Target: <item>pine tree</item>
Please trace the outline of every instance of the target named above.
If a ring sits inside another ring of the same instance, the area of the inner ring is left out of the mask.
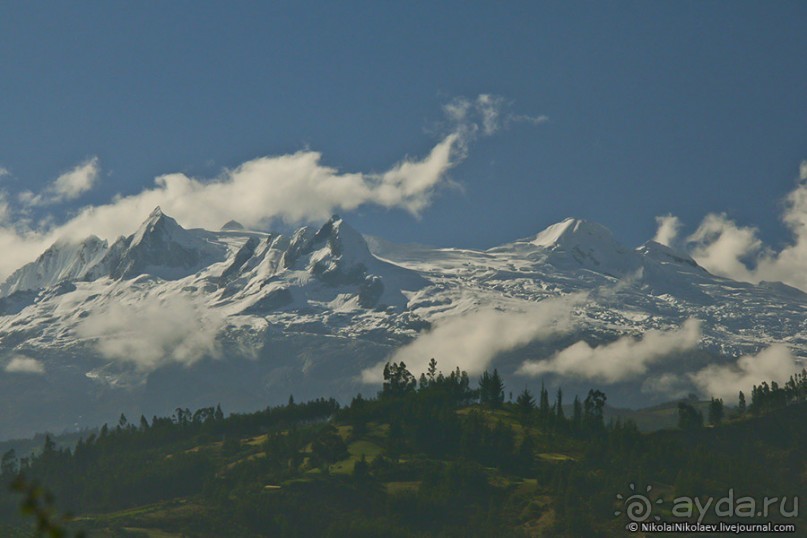
[[[550,409],[548,393],[542,381],[540,393],[539,413],[542,419],[546,420],[550,414]]]
[[[396,398],[415,391],[417,385],[417,381],[413,374],[407,368],[403,361],[398,364],[394,363],[387,363],[384,368],[384,381],[382,391],[382,397],[389,398]]]
[[[533,396],[529,390],[525,387],[523,391],[519,394],[516,400],[516,406],[523,417],[528,417],[535,408],[535,400]]]
[[[437,363],[435,359],[431,358],[428,365],[427,373],[427,377],[430,382],[434,382],[436,378],[437,368]]]
[[[741,416],[745,414],[747,410],[746,401],[745,395],[744,395],[743,391],[739,391],[738,404],[738,411]]]
[[[488,371],[486,369],[482,375],[479,381],[479,385],[480,403],[484,406],[490,406],[492,398],[491,395],[491,377]]]
[[[754,384],[752,388],[750,411],[755,415],[760,413],[762,409],[762,402],[763,398],[762,387],[758,387]]]
[[[556,409],[557,418],[561,421],[565,420],[565,417],[563,409],[562,389],[558,388],[557,394]]]
[[[713,426],[717,426],[723,421],[724,411],[723,400],[719,399],[711,398],[709,409],[709,415],[708,419],[710,424]]]
[[[364,454],[362,454],[361,459],[355,462],[353,472],[353,479],[359,483],[366,482],[370,475],[369,470],[369,465]]]
[[[583,403],[584,423],[590,428],[600,428],[604,427],[604,406],[607,398],[603,391],[591,389]]]
[[[491,377],[491,387],[492,407],[499,409],[504,402],[504,384],[497,370],[495,368]]]
[[[486,370],[483,374],[479,382],[480,402],[484,405],[494,409],[501,407],[504,401],[504,385],[498,372],[495,368],[492,375]]]
[[[679,416],[678,427],[683,430],[692,430],[702,428],[703,424],[703,417],[702,413],[686,402],[679,402],[678,406]]]
[[[578,396],[575,397],[573,404],[573,417],[572,421],[574,429],[577,431],[579,431],[582,425],[583,413],[583,409],[582,405]]]

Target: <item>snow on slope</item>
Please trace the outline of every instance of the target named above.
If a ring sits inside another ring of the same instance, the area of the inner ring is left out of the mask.
[[[63,281],[69,281],[83,278],[87,271],[101,260],[107,249],[107,243],[94,236],[92,236],[80,242],[58,242],[45,251],[39,258],[14,272],[0,287],[0,297],[6,296],[19,291],[36,290],[48,287]]]
[[[173,218],[162,213],[161,209],[157,207],[135,233],[128,237],[117,239],[96,266],[89,270],[87,276],[91,279],[109,276],[115,279],[126,279],[142,274],[148,274],[165,279],[176,279],[203,268],[212,263],[223,260],[225,250],[221,245],[211,241],[206,232],[184,230]]]
[[[81,293],[94,297],[122,296],[144,287],[157,295],[178,291],[205,306],[250,326],[249,318],[263,318],[285,329],[354,336],[371,334],[385,338],[408,338],[434,321],[485,305],[511,304],[512,300],[532,302],[555,296],[583,291],[592,292],[591,300],[580,313],[581,321],[596,333],[640,333],[649,329],[673,327],[692,316],[705,321],[705,345],[732,355],[774,342],[787,342],[806,356],[805,294],[780,284],[751,285],[713,276],[686,255],[651,241],[634,250],[619,244],[604,226],[568,218],[533,237],[483,251],[417,246],[400,247],[384,242],[383,257],[372,255],[362,235],[336,216],[317,229],[303,227],[290,237],[231,228],[225,231],[186,230],[157,209],[132,236],[122,238],[108,248],[92,237],[78,246],[55,245],[36,261],[19,270],[2,287],[6,295],[23,290],[29,294],[1,302],[12,315],[0,316],[0,347],[23,327],[30,333],[59,333],[60,338],[44,338],[54,346],[70,344],[70,322],[53,312],[64,312],[57,305]],[[61,281],[70,281],[77,290],[35,294]],[[89,313],[100,306],[94,303],[81,306]]]
[[[731,355],[756,351],[774,342],[787,342],[801,357],[807,357],[807,296],[800,291],[767,284],[756,286],[711,275],[688,256],[651,241],[633,251],[618,243],[605,227],[576,219],[567,219],[548,228],[533,239],[520,240],[484,251],[406,247],[397,252],[392,244],[382,243],[380,250],[389,261],[417,270],[437,284],[412,298],[411,311],[429,321],[440,312],[449,312],[456,308],[458,298],[471,296],[474,303],[498,303],[505,297],[531,301],[582,291],[591,292],[590,300],[579,313],[580,320],[591,333],[604,335],[639,334],[651,329],[671,329],[694,317],[704,321],[704,348],[716,353]]]
[[[18,353],[40,359],[45,367],[49,390],[101,394],[139,410],[163,401],[175,407],[180,396],[207,405],[214,396],[245,408],[307,394],[348,396],[361,389],[355,378],[361,370],[383,359],[433,324],[486,306],[506,312],[550,298],[585,292],[589,299],[575,310],[579,338],[608,341],[625,334],[640,335],[651,329],[673,329],[692,317],[703,321],[703,352],[732,356],[757,351],[773,343],[785,343],[800,356],[807,356],[807,295],[779,283],[745,284],[713,276],[686,255],[651,241],[634,250],[621,245],[604,226],[569,218],[533,236],[484,251],[394,244],[365,238],[337,216],[318,228],[303,227],[290,236],[249,230],[233,224],[219,231],[186,230],[157,208],[136,232],[108,247],[93,237],[78,245],[56,244],[36,261],[20,269],[0,286],[0,400],[22,397],[10,374],[2,373],[2,366]],[[197,341],[192,331],[211,331],[217,345],[202,348],[217,360],[193,360],[176,369],[165,361],[153,361],[151,371],[135,360],[137,341],[148,342],[150,349],[176,349]],[[162,312],[190,312],[216,323],[178,325],[169,343],[155,341],[162,336],[141,331],[138,311],[154,316]],[[119,327],[93,332],[86,328],[111,315],[124,318]],[[134,346],[132,353],[105,353],[118,341]],[[86,420],[101,413],[85,401],[80,407]],[[33,411],[20,414],[19,420],[38,421]]]
[[[610,277],[623,277],[636,271],[641,265],[640,257],[633,251],[617,242],[609,230],[601,225],[574,218],[568,218],[563,221],[550,226],[531,239],[522,239],[490,249],[487,252],[497,255],[511,256],[515,259],[521,258],[533,264],[548,265],[560,271],[575,271],[585,269]]]
[[[401,318],[408,304],[404,292],[423,288],[428,282],[415,272],[375,258],[370,252],[361,235],[336,216],[318,230],[302,227],[290,239],[281,235],[231,229],[219,232],[185,230],[157,208],[133,235],[120,239],[98,256],[70,282],[71,289],[58,294],[49,291],[54,279],[33,281],[26,296],[18,294],[0,301],[0,312],[16,315],[0,315],[0,349],[9,350],[8,344],[23,342],[26,349],[42,348],[61,349],[77,345],[76,329],[85,317],[104,311],[113,303],[131,304],[134,309],[149,297],[157,299],[180,295],[206,309],[218,310],[225,317],[233,316],[237,325],[265,327],[259,320],[270,315],[279,326],[352,335],[375,331],[391,315]],[[26,268],[27,274],[38,274],[51,267],[50,256],[44,256]],[[402,321],[403,330],[411,332]]]

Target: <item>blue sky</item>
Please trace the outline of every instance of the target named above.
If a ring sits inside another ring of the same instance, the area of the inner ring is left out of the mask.
[[[807,156],[807,4],[796,2],[137,2],[7,3],[0,6],[0,166],[10,172],[0,179],[9,207],[9,226],[28,225],[39,232],[63,222],[82,207],[109,203],[116,194],[133,195],[154,186],[154,177],[173,172],[210,180],[248,160],[308,150],[321,153],[321,164],[343,172],[384,173],[406,158],[424,159],[452,128],[445,121],[444,106],[462,97],[472,100],[482,93],[503,98],[502,117],[547,116],[546,122],[502,121],[497,133],[469,137],[461,159],[455,156],[447,176],[462,188],[437,184],[419,218],[402,209],[367,203],[343,215],[360,231],[398,241],[485,248],[533,233],[569,215],[605,223],[625,245],[635,246],[656,234],[656,216],[672,213],[683,220],[685,233],[693,233],[708,213],[725,213],[740,227],[756,226],[759,239],[776,250],[794,239],[782,221],[784,198],[795,189],[801,163]],[[45,196],[56,177],[95,157],[98,177],[89,191],[48,204],[21,204],[20,193]]]

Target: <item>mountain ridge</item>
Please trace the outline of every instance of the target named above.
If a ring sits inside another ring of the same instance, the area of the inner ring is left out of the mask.
[[[346,395],[362,390],[359,372],[390,357],[434,327],[485,309],[514,316],[544,301],[583,296],[571,312],[573,332],[550,341],[540,341],[493,356],[505,376],[515,377],[522,360],[545,357],[576,341],[609,342],[626,335],[638,337],[650,331],[675,331],[691,318],[701,319],[703,332],[697,353],[680,365],[757,353],[775,343],[787,345],[797,356],[807,357],[807,295],[778,283],[747,284],[713,276],[686,255],[652,241],[633,250],[620,244],[603,225],[568,218],[536,235],[485,250],[437,248],[369,241],[337,215],[318,227],[303,227],[288,235],[230,227],[224,231],[188,230],[157,208],[133,234],[108,245],[90,239],[92,257],[56,244],[58,265],[43,256],[18,270],[0,288],[0,390],[7,386],[7,405],[23,405],[18,387],[22,375],[31,383],[43,382],[58,394],[86,393],[90,401],[102,397],[126,403],[131,412],[157,412],[171,390],[192,404],[205,389],[221,395],[231,408],[249,407],[259,400],[283,401],[291,390],[297,395]],[[617,405],[646,404],[647,388],[640,381],[613,392]],[[45,374],[37,375],[2,371],[16,355],[38,360]],[[80,424],[98,412],[82,396],[80,404],[64,408]],[[35,423],[34,410],[18,413]],[[214,389],[210,383],[217,375],[221,380]]]

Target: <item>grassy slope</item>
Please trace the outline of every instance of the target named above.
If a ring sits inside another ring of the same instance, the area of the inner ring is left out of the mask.
[[[191,496],[109,513],[80,514],[75,525],[87,531],[90,537],[114,537],[123,536],[165,538],[189,535],[215,535],[219,532],[209,516],[218,508],[198,496]],[[556,501],[550,488],[534,479],[509,474],[495,468],[484,468],[489,486],[505,493],[512,502],[506,507],[504,515],[509,523],[529,536],[552,536]],[[303,460],[300,474],[294,478],[277,484],[260,484],[266,495],[274,495],[281,491],[308,485],[349,479],[357,462],[363,457],[369,462],[382,455],[389,457],[385,448],[389,430],[388,424],[370,423],[365,433],[355,436],[350,426],[336,423],[338,434],[347,444],[348,456],[328,466],[326,473],[319,468],[309,468],[307,458]],[[775,453],[783,432],[802,422],[805,414],[805,405],[789,407],[769,416],[726,424],[718,432],[705,429],[698,435],[706,436],[717,449],[731,450],[745,439],[754,438],[769,443],[771,453]],[[216,476],[225,476],[259,458],[265,458],[267,434],[238,439],[235,449],[225,447],[221,441],[210,441],[190,446],[185,442],[166,448],[165,458],[172,458],[177,452],[206,452],[216,463]],[[549,465],[559,465],[584,458],[585,448],[581,442],[530,427],[530,434],[536,444],[535,457]],[[513,427],[518,442],[526,431],[515,414],[507,411],[481,410],[485,419],[491,425],[500,421]],[[407,495],[419,490],[423,484],[416,480],[391,480],[383,483],[383,493],[389,496]],[[672,484],[654,484],[656,493],[667,495],[672,494]],[[435,462],[419,454],[402,454],[401,460]],[[669,414],[671,405],[646,412],[650,420],[656,414]],[[650,435],[678,437],[680,432],[662,431]],[[793,441],[804,442],[804,428],[799,428]],[[458,414],[465,415],[478,407],[459,409]],[[619,529],[615,520],[612,525],[614,533]]]
[[[180,529],[194,528],[212,508],[199,498],[188,497],[115,512],[95,514],[81,514],[76,519],[76,526],[86,531],[90,537],[115,537],[122,536],[158,538],[168,538],[184,536]],[[338,432],[348,446],[348,457],[330,465],[326,476],[318,469],[308,469],[300,476],[279,484],[264,484],[267,496],[285,488],[292,488],[304,483],[345,478],[353,473],[355,463],[364,457],[369,464],[377,457],[386,454],[385,445],[389,428],[387,424],[371,423],[366,433],[357,437],[352,434],[352,427],[345,425],[337,425]],[[522,500],[523,507],[515,514],[511,514],[529,536],[545,536],[554,521],[552,498],[548,489],[539,485],[537,480],[504,473],[494,467],[485,468],[489,484]],[[264,446],[267,435],[239,439],[239,451],[231,454],[224,453],[221,441],[194,446],[189,452],[209,451],[218,461],[218,475],[235,472],[238,466],[256,458],[265,457]],[[537,442],[536,458],[552,463],[560,463],[580,457],[580,448],[564,441],[565,446],[558,446],[559,439],[551,438],[536,429],[530,429]],[[525,430],[510,412],[484,410],[483,414],[490,424],[501,421],[514,427],[518,440]],[[398,495],[415,492],[421,487],[421,481],[389,481],[382,484],[387,495]],[[433,461],[421,455],[401,455],[401,461],[416,460]],[[472,408],[464,408],[457,412],[466,415]]]

